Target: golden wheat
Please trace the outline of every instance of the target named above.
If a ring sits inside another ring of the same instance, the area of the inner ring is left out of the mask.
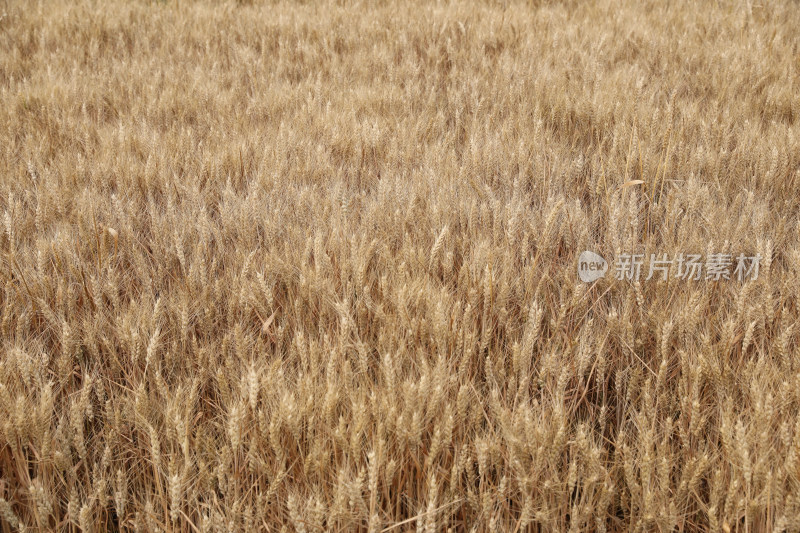
[[[735,2],[416,1],[198,2],[6,0],[0,12],[0,531],[408,531],[800,531],[800,365],[797,361],[800,236],[798,189],[800,185],[800,13],[791,1]],[[575,258],[585,249],[604,255],[761,254],[759,278],[742,281],[662,279],[578,281]]]

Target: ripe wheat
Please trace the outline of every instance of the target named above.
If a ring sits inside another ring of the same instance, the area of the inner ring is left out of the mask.
[[[446,531],[800,531],[800,364],[797,359],[800,235],[798,191],[800,172],[800,13],[792,2],[519,1],[493,2],[248,2],[8,0],[0,3],[0,452],[0,531]],[[583,249],[605,255],[740,252],[764,257],[758,280],[717,282],[669,280],[579,282],[574,260]]]

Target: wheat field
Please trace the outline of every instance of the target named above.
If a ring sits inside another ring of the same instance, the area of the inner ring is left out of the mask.
[[[798,356],[800,277],[800,10],[794,1],[421,1],[197,2],[1,0],[0,24],[0,531],[297,531],[655,531],[800,532],[800,362]],[[611,259],[622,254],[740,253],[763,258],[758,275],[745,280],[627,279],[609,275],[587,284],[578,279],[577,258],[586,249]]]

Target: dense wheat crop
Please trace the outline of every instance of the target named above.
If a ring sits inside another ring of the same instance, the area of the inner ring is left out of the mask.
[[[800,11],[792,1],[732,2],[343,2],[275,3],[3,0],[0,12],[0,531],[445,531],[799,531],[800,523],[800,363],[798,359],[800,268]],[[605,256],[723,252],[763,257],[758,278],[715,280],[577,278],[577,256],[585,249]]]

